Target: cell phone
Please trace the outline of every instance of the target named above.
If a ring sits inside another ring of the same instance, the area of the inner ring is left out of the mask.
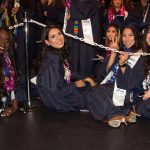
[[[120,15],[116,15],[116,19],[120,21],[121,22],[125,21],[124,20],[124,16]]]

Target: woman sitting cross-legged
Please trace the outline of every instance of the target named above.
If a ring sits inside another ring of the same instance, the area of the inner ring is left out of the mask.
[[[37,77],[37,85],[40,96],[45,106],[46,106],[52,111],[66,112],[71,111],[78,111],[83,108],[85,107],[85,102],[82,95],[82,91],[85,86],[85,81],[90,83],[93,87],[95,85],[94,81],[92,79],[88,78],[84,79],[84,81],[82,80],[76,81],[75,83],[71,82],[72,73],[70,67],[70,62],[68,58],[69,54],[68,48],[66,42],[65,37],[61,29],[56,26],[49,26],[45,28],[45,29],[42,36],[42,40],[44,43],[43,49],[40,58],[38,66],[40,67]]]
[[[123,28],[121,39],[121,45],[120,50],[123,50],[122,51],[119,55],[118,52],[115,56],[113,53],[115,52],[112,52],[113,57],[110,56],[106,69],[108,73],[104,80],[102,81],[100,85],[94,87],[86,93],[87,106],[92,115],[95,119],[103,121],[113,127],[119,127],[123,121],[127,124],[127,122],[136,122],[136,116],[133,111],[132,107],[135,103],[133,100],[134,93],[142,86],[142,81],[144,77],[144,71],[143,67],[144,63],[144,58],[141,56],[135,54],[141,52],[142,52],[141,45],[139,41],[139,36],[135,26],[131,24]],[[131,52],[135,55],[129,55],[129,52]]]

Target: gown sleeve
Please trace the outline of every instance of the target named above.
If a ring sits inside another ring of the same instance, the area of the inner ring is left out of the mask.
[[[59,72],[59,60],[58,56],[54,55],[49,55],[43,63],[41,68],[37,77],[37,81],[38,85],[51,91],[55,91],[57,88],[57,87],[59,80],[60,77]]]
[[[39,93],[42,100],[45,106],[47,106],[50,110],[55,111],[63,112],[72,111],[77,111],[81,108],[83,104],[83,100],[82,97],[78,91],[73,83],[67,83],[64,79],[64,71],[63,62],[58,55],[52,54],[51,54],[47,56],[48,57],[44,61],[37,77],[37,84]]]
[[[131,70],[130,66],[127,65],[126,68],[125,72],[123,74],[120,68],[119,69],[117,75],[117,84],[119,88],[122,88],[128,90],[132,90],[136,88],[140,88],[142,86],[142,82],[144,78],[144,58],[141,56],[133,68]]]

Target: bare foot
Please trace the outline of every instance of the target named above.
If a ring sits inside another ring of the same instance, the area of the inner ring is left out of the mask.
[[[18,102],[15,100],[17,99],[13,100],[12,99],[12,103],[11,106],[10,106],[4,110],[1,114],[2,117],[7,117],[16,112],[18,108]]]

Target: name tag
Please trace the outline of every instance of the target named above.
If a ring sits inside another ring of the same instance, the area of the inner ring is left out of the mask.
[[[114,90],[113,95],[113,104],[116,106],[124,106],[124,102],[126,94],[126,90],[122,89],[117,87],[116,82],[115,80]]]

